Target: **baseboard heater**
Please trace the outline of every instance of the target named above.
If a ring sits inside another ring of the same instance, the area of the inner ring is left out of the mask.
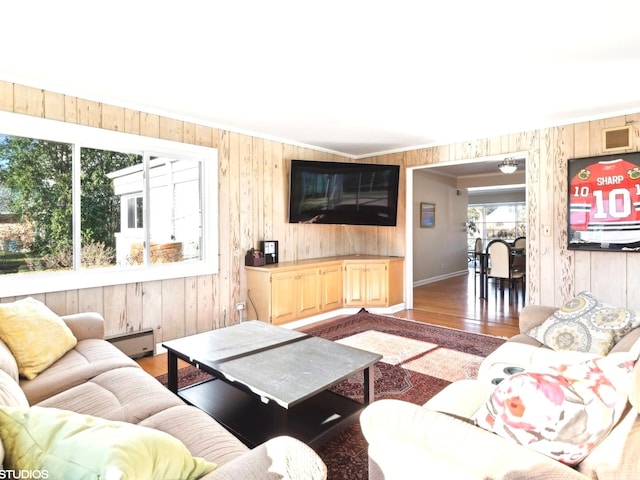
[[[150,328],[142,330],[128,333],[112,335],[104,338],[128,356],[132,358],[139,358],[147,356],[153,356],[154,350],[154,340],[153,329]]]

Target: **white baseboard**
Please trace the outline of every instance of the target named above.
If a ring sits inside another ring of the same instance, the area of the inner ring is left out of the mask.
[[[422,280],[414,281],[413,286],[414,288],[420,286],[450,278],[462,275],[468,275],[470,270],[466,269],[461,271],[454,272]]]
[[[310,317],[281,325],[280,326],[290,329],[294,329],[314,324],[320,321],[343,315],[352,315],[360,311],[363,307],[345,307],[340,309],[334,310]],[[388,307],[364,307],[367,311],[378,314],[391,314],[405,309],[405,303],[398,304]]]

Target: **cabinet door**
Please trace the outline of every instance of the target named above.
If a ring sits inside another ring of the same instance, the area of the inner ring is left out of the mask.
[[[296,272],[296,282],[297,308],[296,317],[301,318],[320,313],[320,280],[319,269],[309,269],[305,270],[300,270]]]
[[[271,277],[271,323],[276,325],[292,321],[297,319],[297,275],[297,271],[288,271],[290,272],[274,273]]]
[[[321,292],[321,300],[320,305],[323,312],[337,309],[342,307],[343,303],[343,275],[342,266],[338,264],[321,268],[320,272]]]
[[[367,264],[366,273],[366,304],[370,306],[387,306],[388,289],[387,263],[373,263],[371,264]]]
[[[345,304],[347,306],[363,306],[366,302],[366,264],[350,263],[345,266],[344,284]]]

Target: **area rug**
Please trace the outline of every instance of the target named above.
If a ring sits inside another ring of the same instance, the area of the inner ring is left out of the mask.
[[[389,316],[376,315],[364,310],[354,315],[306,328],[306,333],[378,353],[384,357],[374,367],[374,390],[376,399],[391,398],[422,404],[453,381],[468,378],[475,378],[481,361],[505,341],[505,339],[486,335],[470,333],[457,330]],[[328,480],[368,480],[367,444],[356,422],[317,451],[329,469]],[[361,373],[345,380],[332,389],[338,393],[362,402],[363,394],[363,379]],[[209,378],[193,367],[179,369],[179,388]],[[166,385],[166,374],[157,379]]]
[[[469,333],[454,329],[388,316],[381,316],[362,310],[357,314],[307,329],[307,333],[381,354],[384,358],[374,366],[374,390],[376,399],[389,398],[399,399],[418,404],[423,404],[453,381],[468,378],[475,378],[481,361],[503,343],[505,339],[486,335]],[[359,424],[354,424],[318,450],[329,471],[328,480],[368,480],[367,444],[361,432]],[[344,381],[333,388],[336,392],[362,401],[363,381],[361,374]]]

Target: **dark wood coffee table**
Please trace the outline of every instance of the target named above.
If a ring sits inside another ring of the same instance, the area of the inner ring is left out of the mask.
[[[360,411],[373,400],[374,392],[372,366],[381,359],[381,355],[258,321],[249,321],[237,325],[162,343],[168,352],[168,387],[188,403],[198,407],[212,416],[248,446],[253,447],[277,435],[288,434],[315,448],[358,420]],[[212,375],[213,379],[178,390],[177,363],[179,358]],[[331,386],[359,372],[363,372],[364,399],[361,403],[328,390]]]

